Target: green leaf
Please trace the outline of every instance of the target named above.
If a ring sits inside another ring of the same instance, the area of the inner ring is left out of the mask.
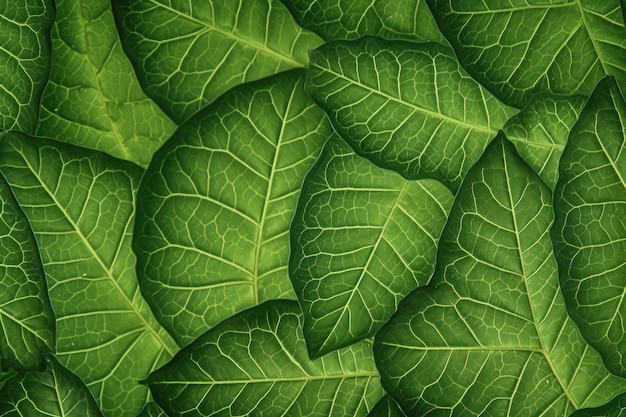
[[[424,178],[438,179],[456,190],[470,166],[475,163],[497,132],[516,111],[503,105],[476,82],[461,68],[451,49],[441,44],[383,40],[378,38],[368,37],[353,41],[340,41],[328,43],[311,53],[306,90],[327,113],[335,129],[357,152],[384,167],[394,170],[411,179]]]
[[[553,219],[550,190],[521,158],[502,135],[486,151],[482,158],[470,171],[457,195],[441,238],[438,253],[437,270],[429,287],[417,289],[401,303],[396,314],[376,335],[375,354],[383,385],[409,415],[464,415],[525,416],[568,415],[576,409],[603,404],[624,390],[626,380],[613,375],[606,369],[598,352],[587,344],[568,314],[558,284],[557,264],[552,250],[549,232]]]
[[[50,51],[49,30],[54,18],[54,8],[52,0],[19,0],[15,1],[3,1],[0,6],[0,130],[16,130],[32,133],[35,129],[39,112],[40,97],[45,85],[50,63]]]
[[[52,55],[50,79],[43,95],[40,120],[36,134],[54,138],[105,152],[111,155],[134,162],[146,167],[153,153],[174,131],[175,125],[143,92],[137,80],[130,62],[123,52],[115,26],[110,0],[56,0],[56,20],[52,29]]]
[[[600,83],[588,101],[571,133],[570,139],[561,159],[560,178],[555,191],[555,223],[552,234],[559,264],[560,280],[569,313],[577,323],[588,342],[600,352],[608,368],[617,375],[626,377],[626,222],[626,108],[626,103],[613,77],[608,77]]]
[[[307,66],[307,51],[316,47],[322,42],[318,36],[299,27],[279,0],[258,0],[254,1],[236,0],[193,0],[187,1],[137,0],[113,2],[121,35],[126,51],[137,70],[138,77],[149,95],[177,122],[181,123],[233,86],[265,77],[285,70]]]
[[[317,33],[323,38],[329,40],[355,39],[367,35],[374,35],[386,38],[397,39],[430,40],[442,43],[447,42],[438,28],[429,8],[423,0],[398,0],[391,2],[387,1],[369,0],[282,0],[299,24]]]
[[[103,416],[90,392],[80,378],[64,367],[51,355],[46,355],[47,366],[45,372],[29,372],[17,375],[5,385],[0,394],[0,416],[5,417],[38,416],[79,417]]]
[[[295,301],[273,300],[244,311],[220,323],[178,353],[167,365],[151,374],[147,381],[154,398],[169,415],[204,416],[280,415],[299,416],[365,416],[383,394],[373,359],[371,341],[364,341],[315,360],[309,360],[302,332],[302,315]]]
[[[626,29],[618,0],[559,0],[532,2],[525,0],[515,0],[494,2],[435,0],[426,0],[431,8],[440,28],[456,51],[460,61],[470,74],[507,104],[522,107],[530,102],[533,94],[544,91],[561,94],[589,94],[599,80],[607,74],[614,74],[624,90],[626,86]]]
[[[618,396],[603,406],[592,409],[586,409],[580,410],[572,414],[570,417],[626,417],[626,391],[624,393]]]
[[[135,193],[142,172],[136,165],[110,157],[102,153],[44,139],[38,139],[15,133],[7,133],[0,143],[0,170],[7,179],[35,234],[48,280],[50,301],[57,317],[56,349],[59,360],[84,380],[104,412],[111,416],[137,415],[148,397],[147,387],[138,384],[149,372],[172,356],[178,347],[155,319],[139,291],[135,273],[135,257],[131,248]]]
[[[373,408],[368,415],[368,417],[406,417],[406,416],[396,401],[389,395],[385,395]]]
[[[314,163],[324,143],[333,133],[323,113],[303,91],[304,75],[302,71],[294,71],[237,87],[183,125],[156,155],[145,175],[139,195],[134,245],[138,258],[138,270],[142,288],[157,317],[183,346],[215,324],[237,312],[269,299],[295,297],[288,275],[289,227],[306,173]]]
[[[16,201],[6,180],[0,174],[0,274],[1,278],[0,283],[0,373],[8,367],[23,370],[39,368],[43,361],[43,352],[54,351],[55,335],[55,320],[48,296],[45,277],[34,236],[27,220]]]
[[[142,411],[139,416],[140,417],[168,417],[166,413],[159,407],[159,405],[152,401],[147,403]]]
[[[580,113],[588,97],[577,95],[564,97],[548,95],[544,95],[534,99],[516,115],[509,119],[502,129],[505,135],[515,146],[520,155],[552,190],[555,186],[558,178],[559,161],[570,132]]]
[[[394,172],[385,170],[356,155],[346,143],[337,138],[328,143],[319,160],[306,179],[296,214],[292,223],[291,238],[290,276],[304,312],[304,334],[310,354],[316,357],[371,336],[391,317],[401,299],[418,286],[427,284],[434,269],[437,243],[453,199],[452,194],[439,182],[432,180],[406,180]]]
[[[5,371],[4,369],[0,369],[0,394],[2,391],[3,387],[7,381],[11,380],[12,377],[18,373],[14,369],[10,369]]]

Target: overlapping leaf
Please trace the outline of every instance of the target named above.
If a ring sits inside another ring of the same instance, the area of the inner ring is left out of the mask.
[[[373,359],[371,341],[364,341],[314,360],[309,359],[302,332],[302,315],[296,301],[272,300],[244,311],[220,323],[178,353],[170,363],[151,374],[147,381],[154,398],[169,415],[204,416],[280,415],[301,416],[366,416],[383,394]]]
[[[15,1],[3,1],[0,6],[0,130],[18,130],[28,133],[34,133],[38,117],[40,97],[45,85],[50,63],[50,51],[49,30],[54,18],[54,8],[52,0],[19,0]]]
[[[297,70],[236,88],[181,127],[161,151],[157,153],[142,182],[134,244],[139,260],[139,276],[142,288],[160,321],[168,328],[181,344],[186,344],[218,322],[243,309],[272,298],[295,298],[288,275],[289,227],[305,175],[315,161],[324,143],[332,134],[332,129],[321,110],[308,98],[303,89],[304,73]]]
[[[558,177],[559,161],[571,130],[588,97],[577,95],[564,97],[548,95],[544,95],[535,99],[517,114],[507,121],[503,128],[505,135],[515,146],[519,154],[544,181],[550,188],[554,189]]]
[[[573,130],[561,160],[560,177],[555,193],[554,203],[556,220],[553,231],[562,287],[570,315],[574,318],[588,342],[599,350],[609,369],[622,377],[626,377],[626,103],[613,78],[606,78],[598,86],[590,98]]]
[[[291,229],[292,239],[290,265],[290,276],[304,312],[304,334],[310,354],[315,357],[371,336],[391,317],[401,299],[416,287],[427,283],[434,269],[437,243],[452,201],[452,194],[439,182],[432,180],[406,180],[394,172],[385,170],[356,155],[348,145],[337,138],[330,141],[304,183],[302,195]]]
[[[131,249],[131,234],[135,202],[134,195],[142,171],[133,164],[118,160],[99,152],[85,150],[50,140],[37,139],[14,133],[7,133],[0,143],[0,170],[7,179],[35,234],[48,280],[50,301],[57,317],[56,349],[59,360],[84,380],[104,412],[111,416],[137,415],[146,400],[147,388],[137,382],[170,357],[178,347],[155,319],[140,294],[135,274],[135,257]]]
[[[383,385],[409,415],[435,415],[439,414],[521,416],[569,415],[576,409],[604,404],[625,389],[626,380],[612,375],[604,365],[598,352],[587,344],[568,314],[558,284],[558,274],[549,234],[553,219],[550,190],[517,154],[513,146],[502,136],[491,144],[479,162],[471,169],[458,193],[440,242],[437,269],[431,287],[417,289],[401,303],[397,313],[375,338],[375,354]]]
[[[475,81],[461,68],[452,51],[446,46],[434,43],[418,43],[399,41],[388,41],[371,37],[349,42],[330,42],[311,53],[307,92],[324,108],[338,133],[360,154],[364,155],[379,165],[395,170],[408,178],[435,178],[456,189],[470,166],[477,161],[485,148],[515,110],[505,106]]]
[[[24,370],[39,368],[43,361],[43,353],[54,350],[55,336],[55,320],[48,296],[45,277],[34,236],[27,220],[16,201],[6,180],[0,174],[0,354],[0,373],[9,368]]]
[[[138,76],[148,94],[176,121],[180,123],[235,85],[255,80],[289,69],[306,66],[308,50],[320,45],[321,40],[318,36],[299,27],[279,0],[259,0],[255,1],[237,0],[193,0],[187,1],[147,0],[113,2],[126,50],[137,71]]]
[[[56,20],[52,29],[52,55],[50,79],[42,98],[40,121],[37,130],[37,135],[57,138],[86,147],[103,151],[120,158],[132,161],[145,167],[155,150],[173,133],[175,125],[143,92],[136,78],[129,60],[123,52],[115,26],[110,0],[56,0]]]
[[[47,364],[45,372],[37,372],[33,371],[14,376],[0,392],[0,417],[26,417],[35,416],[68,417],[99,417],[103,416],[90,392],[82,381],[69,370],[62,366],[51,354],[46,360]]]
[[[282,0],[299,24],[317,33],[327,40],[355,39],[367,35],[374,35],[394,39],[430,40],[445,43],[445,39],[438,29],[430,10],[423,0],[397,0],[393,1],[383,0]]]
[[[626,31],[619,0],[563,0],[534,2],[527,0],[514,0],[502,2],[437,0],[425,0],[431,8],[440,28],[456,51],[459,59],[468,72],[506,103],[520,107],[530,102],[530,97],[537,92],[544,91],[563,94],[589,94],[601,78],[608,74],[614,75],[622,86],[626,88]]]
[[[152,401],[146,404],[146,405],[139,416],[140,417],[167,417],[166,413],[154,402]]]

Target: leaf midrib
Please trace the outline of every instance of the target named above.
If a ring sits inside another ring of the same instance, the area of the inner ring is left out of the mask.
[[[507,186],[507,196],[509,201],[514,230],[514,234],[523,277],[522,280],[528,299],[532,321],[538,336],[539,346],[539,351],[544,357],[551,371],[569,402],[576,409],[580,408],[576,401],[572,397],[567,385],[562,380],[560,374],[558,373],[550,355],[550,350],[546,347],[542,333],[539,327],[533,301],[530,296],[531,292],[528,286],[527,280],[529,276],[526,265],[524,253],[521,248],[520,235],[520,229],[517,222],[517,215],[515,211],[515,206],[511,190],[512,190],[509,172],[506,150],[503,149],[503,156],[504,170]]]
[[[284,55],[272,49],[266,45],[254,41],[250,39],[237,36],[233,33],[224,30],[215,25],[212,25],[205,21],[200,20],[191,15],[186,14],[176,9],[159,2],[156,0],[148,0],[153,4],[166,10],[182,18],[193,22],[194,23],[205,27],[209,30],[215,31],[224,37],[263,52],[281,61],[286,62],[295,67],[305,67],[306,64],[296,60],[290,56]]]
[[[341,312],[335,323],[318,350],[318,352],[323,350],[327,345],[331,338],[336,332],[339,324],[343,322],[344,315],[350,310],[350,305],[355,294],[359,292],[360,288],[369,268],[371,262],[377,250],[390,223],[395,211],[399,207],[400,201],[410,181],[405,181],[399,190],[396,190],[397,195],[386,219],[384,223],[380,228],[380,232],[375,242],[372,247],[366,262],[362,269],[356,282],[345,304],[341,309]],[[372,318],[370,325],[370,329],[375,322]]]
[[[33,167],[26,158],[22,158],[33,175],[38,181],[43,189],[48,195],[70,224],[80,239],[104,272],[108,281],[112,283],[118,293],[122,295],[124,300],[130,308],[130,311],[136,315],[142,323],[144,328],[154,336],[159,343],[162,349],[166,350],[171,357],[176,353],[154,328],[149,324],[143,314],[141,314],[137,307],[123,290],[113,275],[112,272],[106,265],[100,256],[80,230],[75,222],[69,215],[46,185],[42,179],[35,171]],[[126,231],[129,225],[131,217],[124,227],[125,231],[122,237],[126,235]]]
[[[308,382],[313,381],[328,380],[363,379],[379,378],[378,372],[363,372],[365,373],[351,374],[329,375],[312,376],[308,375],[297,377],[273,378],[256,378],[241,380],[243,379],[197,381],[188,380],[160,382],[148,382],[149,385],[233,385],[243,385],[254,384],[277,383]]]
[[[336,77],[345,81],[350,84],[353,84],[362,88],[370,92],[378,95],[388,100],[410,108],[415,111],[420,112],[426,115],[446,122],[450,122],[467,128],[476,131],[486,132],[492,135],[497,134],[497,130],[494,130],[488,127],[473,125],[465,121],[453,118],[453,117],[424,108],[414,103],[408,102],[396,97],[390,95],[380,90],[357,81],[333,70],[328,67],[324,67],[311,63],[310,68],[315,67],[323,71],[329,72]]]

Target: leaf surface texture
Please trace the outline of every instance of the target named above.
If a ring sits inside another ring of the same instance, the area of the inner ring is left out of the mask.
[[[110,2],[105,0],[56,0],[56,19],[52,29],[52,53],[50,79],[43,94],[41,112],[37,134],[59,139],[85,147],[100,150],[122,159],[126,159],[145,167],[156,149],[174,132],[175,125],[154,102],[149,99],[141,89],[129,60],[123,52],[115,24]]]
[[[140,293],[135,273],[135,256],[131,249],[131,234],[133,222],[135,195],[141,172],[135,165],[95,152],[54,141],[29,137],[15,133],[7,133],[0,143],[0,170],[9,183],[35,234],[47,276],[50,300],[57,318],[56,354],[60,361],[84,380],[104,412],[112,416],[138,414],[147,398],[147,388],[138,384],[153,369],[171,357],[177,349],[176,344],[156,320]]]
[[[570,314],[580,327],[583,334],[590,344],[600,351],[609,369],[622,377],[626,377],[626,102],[613,78],[608,77],[600,83],[590,98],[573,130],[561,161],[560,178],[555,191],[555,222],[553,235],[559,268],[561,285]]]
[[[376,336],[375,354],[383,385],[409,415],[486,415],[513,416],[568,415],[577,409],[602,405],[624,390],[626,380],[610,374],[597,351],[587,344],[568,314],[558,284],[557,264],[553,253],[549,232],[553,219],[550,190],[524,162],[504,136],[500,136],[487,150],[481,159],[470,171],[457,195],[440,242],[437,270],[430,287],[417,289],[401,303],[397,313]]]
[[[122,1],[114,2],[122,38],[127,52],[146,91],[177,123],[181,123],[229,89],[236,85],[255,80],[290,69],[307,66],[308,50],[316,47],[322,42],[318,36],[299,27],[284,6],[277,0],[248,1],[244,0],[139,0],[130,2]]]
[[[371,341],[364,341],[315,360],[309,359],[302,333],[302,315],[296,302],[272,300],[244,311],[220,323],[178,353],[170,363],[151,374],[147,381],[154,398],[168,414],[195,416],[238,416],[250,414],[308,416],[365,416],[383,394],[373,359]]]
[[[476,1],[426,0],[430,6],[441,30],[454,48],[462,64],[469,73],[507,104],[522,107],[527,104],[535,93],[545,91],[560,94],[589,94],[600,80],[607,74],[615,75],[622,88],[626,87],[626,30],[619,0],[543,0],[539,1],[519,0],[482,2]]]
[[[415,288],[428,282],[434,269],[438,239],[446,220],[453,197],[446,187],[434,180],[407,180],[394,172],[383,169],[360,157],[341,139],[335,138],[328,143],[319,160],[306,179],[297,213],[292,224],[292,252],[290,260],[290,275],[304,314],[304,333],[310,353],[316,357],[371,336],[391,317],[400,300]]]
[[[181,344],[186,344],[215,324],[240,310],[273,298],[296,298],[288,276],[289,228],[305,174],[313,164],[324,143],[333,133],[323,113],[303,91],[304,75],[300,69],[289,73],[237,87],[181,127],[155,158],[145,175],[139,195],[139,206],[134,245],[138,255],[142,288],[157,316]]]
[[[505,106],[475,81],[462,69],[450,48],[440,44],[381,40],[373,36],[349,42],[342,41],[330,42],[312,52],[307,81],[307,91],[326,112],[337,132],[360,154],[382,166],[396,171],[408,178],[435,178],[456,190],[469,167],[476,162],[486,147],[506,121],[516,110]]]

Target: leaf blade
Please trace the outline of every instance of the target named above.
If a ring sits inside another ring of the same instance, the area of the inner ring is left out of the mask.
[[[296,70],[235,88],[181,127],[155,158],[142,182],[134,244],[138,255],[141,286],[158,317],[182,345],[186,344],[218,322],[243,309],[272,298],[296,298],[287,273],[289,237],[288,231],[304,177],[332,131],[322,112],[306,95],[303,88],[304,77],[301,71]]]
[[[302,317],[296,301],[272,300],[244,311],[222,322],[185,348],[168,364],[150,375],[148,384],[156,400],[167,413],[176,415],[185,412],[195,415],[245,415],[255,411],[270,415],[281,413],[317,416],[365,416],[382,394],[371,352],[371,343],[363,342],[316,360],[309,360],[301,331]],[[193,386],[188,382],[190,377],[194,382]]]
[[[142,84],[150,96],[179,124],[232,87],[286,70],[305,66],[307,62],[306,52],[320,43],[320,39],[312,33],[302,30],[294,21],[282,4],[276,0],[267,0],[255,2],[236,1],[225,3],[218,1],[167,2],[159,0],[143,0],[130,3],[118,2],[114,4],[126,51],[138,72]],[[186,88],[177,88],[180,82],[186,84]]]
[[[556,220],[552,233],[561,274],[560,279],[569,312],[590,344],[600,351],[608,368],[617,375],[626,376],[626,341],[624,325],[626,318],[626,227],[618,219],[626,218],[626,162],[624,148],[626,137],[626,103],[614,79],[608,77],[599,84],[587,103],[572,131],[569,143],[561,160],[560,177],[555,193]]]
[[[129,60],[124,54],[115,26],[113,14],[110,3],[105,1],[78,2],[61,0],[56,2],[56,18],[52,30],[52,57],[50,77],[42,98],[40,118],[36,135],[56,138],[85,147],[100,150],[118,158],[129,160],[143,167],[147,166],[152,155],[173,132],[176,126],[142,91]]]
[[[49,283],[49,296],[57,318],[56,354],[60,361],[83,379],[104,411],[113,415],[137,415],[146,400],[147,389],[137,383],[178,349],[176,344],[157,322],[140,294],[135,275],[135,258],[130,245],[135,193],[142,172],[135,165],[111,158],[104,154],[49,140],[32,138],[15,133],[7,133],[0,143],[3,156],[0,168],[30,223],[37,240]]]
[[[551,92],[557,94],[589,94],[600,79],[607,74],[614,74],[622,85],[626,80],[626,32],[618,1],[597,2],[585,0],[546,2],[535,4],[522,0],[499,4],[473,3],[463,4],[437,0],[427,0],[440,27],[470,74],[486,86],[503,101],[513,106],[522,107],[530,102],[531,96],[538,92]]]
[[[357,152],[383,167],[394,170],[409,179],[435,178],[454,190],[458,187],[466,171],[478,158],[497,132],[517,110],[505,106],[465,73],[449,48],[441,44],[396,41],[388,41],[371,37],[367,37],[354,41],[344,42],[337,41],[328,43],[312,52],[307,73],[307,91],[326,112],[336,130]]]
[[[50,46],[47,34],[54,18],[54,8],[52,2],[48,0],[24,0],[16,4],[4,3],[0,8],[0,46],[1,53],[0,70],[3,81],[0,85],[0,130],[16,130],[31,134],[35,131],[39,110],[38,110],[41,93],[44,89],[50,63]]]
[[[315,166],[307,176],[291,229],[290,277],[304,312],[304,333],[311,356],[317,357],[373,335],[393,313],[399,301],[416,287],[427,283],[434,269],[437,242],[452,201],[452,194],[441,184],[432,180],[409,181],[393,172],[382,169],[357,156],[346,143],[337,138],[329,141]]]
[[[55,350],[55,319],[47,292],[46,278],[41,263],[35,238],[24,214],[21,210],[4,177],[0,176],[0,263],[3,277],[0,284],[0,369],[3,371],[9,368],[24,370],[38,369],[43,363],[43,353]]]
[[[472,168],[458,194],[442,236],[439,251],[438,268],[430,288],[418,289],[401,304],[396,315],[378,334],[375,341],[375,353],[384,387],[396,398],[406,413],[463,412],[473,414],[522,415],[568,414],[579,408],[602,404],[623,390],[625,380],[612,375],[605,367],[599,354],[586,343],[568,315],[558,285],[557,268],[548,234],[552,222],[551,191],[520,158],[510,143],[501,137],[492,143],[479,163]],[[449,386],[445,396],[441,395],[442,386]]]
[[[431,13],[424,1],[406,0],[396,1],[392,6],[383,2],[331,0],[317,0],[313,1],[297,0],[282,0],[300,25],[317,33],[326,40],[354,39],[368,35],[399,39],[429,40],[445,44],[445,39],[438,29]]]

